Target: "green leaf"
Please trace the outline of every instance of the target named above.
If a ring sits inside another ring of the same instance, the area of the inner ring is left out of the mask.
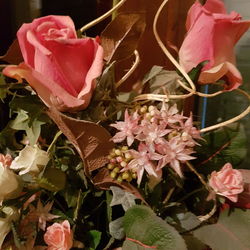
[[[66,174],[62,171],[60,169],[48,167],[43,174],[42,180],[43,179],[47,180],[43,182],[41,182],[41,184],[44,183],[49,185],[47,187],[45,184],[44,188],[45,188],[52,191],[58,191],[64,189],[66,182]]]
[[[15,133],[16,131],[12,129],[7,125],[0,133],[0,146],[1,150],[5,151],[7,147],[8,148],[12,150],[16,150],[20,149],[21,150],[23,146],[22,145],[17,143],[15,136]]]
[[[125,240],[122,247],[122,250],[147,250],[150,248],[146,248],[136,243],[129,240]]]
[[[2,86],[6,85],[4,78],[1,72],[0,74],[0,99],[4,99],[6,97],[7,93],[7,88],[4,87],[3,89]]]
[[[179,86],[177,80],[182,79],[178,74],[176,71],[168,71],[163,69],[163,67],[157,66],[153,66],[151,70],[146,74],[143,80],[143,84],[149,82],[150,93],[161,94],[165,94],[166,92],[167,91],[173,94]]]
[[[201,223],[201,222],[197,217],[196,215],[190,212],[185,212],[187,213],[179,213],[176,215],[178,219],[180,222],[182,228],[186,230],[190,230],[200,225]]]
[[[204,61],[200,63],[195,67],[188,73],[189,77],[193,80],[192,81],[196,82],[198,79],[202,69],[208,62],[209,64],[209,61],[207,60],[205,61]]]
[[[217,171],[221,169],[225,163],[229,162],[236,168],[245,159],[247,151],[246,144],[246,137],[243,125],[237,124],[236,123],[224,127],[212,132],[206,133],[203,137],[206,141],[200,141],[201,145],[196,147],[196,151],[199,158],[195,161],[196,165],[200,166],[199,171],[205,174],[208,174],[215,170]]]
[[[144,77],[142,81],[143,85],[144,84],[149,81],[156,77],[163,69],[163,67],[161,66],[154,65],[151,69]]]
[[[110,222],[109,225],[109,231],[112,237],[116,239],[121,240],[124,238],[125,238],[125,233],[123,227],[123,217],[121,217],[115,220]]]
[[[126,212],[124,217],[123,224],[124,229],[127,237],[140,242],[148,246],[156,246],[160,250],[187,250],[185,243],[183,239],[179,234],[176,229],[169,225],[164,221],[161,218],[157,217],[151,209],[145,206],[135,205]]]
[[[98,231],[94,230],[92,230],[88,232],[88,236],[89,235],[91,239],[91,243],[90,245],[91,249],[96,249],[100,242],[102,233]]]
[[[134,97],[138,95],[138,93],[135,93],[137,92],[132,90],[129,92],[119,92],[118,97],[117,95],[117,100],[125,103],[130,103],[134,98]]]
[[[125,212],[126,211],[135,204],[135,199],[137,199],[134,195],[128,192],[127,192],[120,188],[116,186],[111,186],[110,189],[113,193],[113,197],[111,202],[109,206],[122,205],[122,206]]]
[[[204,243],[208,245],[214,250],[245,250],[250,249],[249,230],[250,232],[250,210],[244,211],[240,209],[234,209],[234,211],[229,214],[229,210],[225,210],[221,213],[218,221],[216,224],[204,226],[194,231],[194,236]]]
[[[17,111],[21,109],[25,111],[31,115],[29,116],[36,117],[41,114],[44,110],[45,106],[44,106],[36,95],[31,95],[28,93],[26,93],[26,94],[24,97],[18,98],[17,97],[12,100],[9,105],[12,111]]]
[[[27,112],[21,109],[22,110],[19,110],[16,118],[10,123],[10,127],[13,129],[18,130],[25,130],[29,140],[30,145],[34,145],[37,141],[41,131],[41,125],[43,125],[45,123],[36,119],[33,119],[32,123],[30,122],[32,118],[29,116]]]
[[[72,210],[68,210],[66,215],[65,213],[64,213],[60,210],[54,208],[52,212],[52,214],[60,216],[60,221],[63,220],[68,220],[69,222],[69,223],[73,225],[74,223],[74,222],[71,217],[71,214]],[[56,218],[55,221],[57,220]]]

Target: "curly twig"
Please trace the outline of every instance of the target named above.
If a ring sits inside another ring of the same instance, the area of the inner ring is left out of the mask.
[[[160,6],[154,18],[153,27],[153,29],[154,35],[158,44],[164,53],[173,64],[181,73],[187,81],[192,89],[193,90],[193,94],[196,90],[196,89],[195,85],[191,79],[185,71],[175,59],[170,53],[162,41],[157,31],[157,23],[162,10],[168,1],[169,0],[164,0]]]
[[[145,94],[137,96],[134,100],[136,101],[145,100],[165,101],[169,101],[171,99],[184,99],[193,95],[197,95],[201,97],[214,97],[223,93],[225,92],[223,91],[218,91],[214,93],[210,94],[206,94],[201,92],[196,91],[196,88],[193,82],[186,72],[174,58],[167,49],[161,39],[157,31],[157,22],[162,11],[165,5],[167,4],[168,0],[164,0],[160,6],[155,16],[153,25],[153,29],[154,35],[158,44],[162,50],[163,52],[167,57],[182,74],[188,83],[189,83],[190,87],[186,86],[182,81],[178,80],[178,82],[182,88],[183,88],[189,92],[188,94],[180,95],[170,95],[172,94],[167,95]],[[215,125],[204,128],[199,131],[202,133],[207,132],[224,126],[228,125],[241,119],[250,113],[250,106],[249,104],[248,108],[239,115],[233,118]],[[250,96],[244,91],[240,89],[235,90],[246,96],[250,102]]]
[[[131,74],[132,76],[132,74],[135,70],[139,64],[140,60],[140,58],[139,54],[137,50],[135,50],[134,53],[135,57],[135,61],[131,68],[129,70],[116,84],[116,88],[117,88],[124,82],[128,79]]]
[[[98,18],[83,26],[80,30],[81,34],[82,33],[88,29],[102,21],[111,15],[112,15],[112,13],[121,7],[126,1],[127,0],[121,0],[120,2],[107,12]]]
[[[216,202],[215,202],[213,207],[211,211],[207,214],[202,216],[197,216],[198,219],[202,222],[206,221],[207,220],[212,217],[215,213],[217,209],[217,205]]]
[[[237,121],[241,119],[250,113],[250,105],[244,110],[246,111],[244,111],[239,115],[226,121],[222,122],[212,126],[210,126],[200,130],[201,133],[207,132],[212,130],[217,129],[224,126],[228,125]],[[240,89],[238,89],[234,90],[242,94],[247,97],[250,102],[250,95],[244,91]]]

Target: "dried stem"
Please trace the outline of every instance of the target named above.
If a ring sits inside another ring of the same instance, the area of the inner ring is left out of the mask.
[[[182,81],[178,79],[177,81],[183,88],[189,92],[199,96],[202,97],[206,97],[211,98],[209,97],[214,97],[223,93],[225,92],[222,91],[218,91],[214,93],[210,94],[206,94],[201,92],[195,91],[194,93],[193,89],[192,89],[185,85]]]
[[[114,12],[122,6],[126,1],[127,0],[121,0],[120,2],[107,12],[98,18],[83,26],[80,30],[81,34],[82,33],[88,29],[92,27],[105,19],[110,16]]]
[[[201,175],[199,174],[190,162],[186,161],[186,164],[191,171],[198,177],[201,182],[206,188],[209,192],[210,190],[210,189],[208,185]]]
[[[196,89],[195,85],[191,79],[185,71],[175,59],[167,49],[163,42],[162,41],[157,31],[157,22],[161,13],[161,12],[168,1],[169,0],[164,0],[160,6],[154,18],[153,27],[153,29],[154,35],[158,44],[161,48],[164,53],[167,57],[173,64],[181,73],[189,84],[193,91],[196,91]]]
[[[129,70],[116,84],[116,88],[117,88],[124,82],[128,79],[131,74],[132,76],[132,74],[135,70],[139,64],[140,60],[139,54],[137,50],[135,50],[134,53],[135,57],[135,61],[132,66]]]
[[[241,119],[250,113],[250,106],[249,104],[248,108],[239,115],[226,121],[222,122],[212,126],[210,126],[206,128],[200,130],[201,133],[207,132],[212,130],[217,129],[224,126],[228,125],[237,121]],[[242,94],[247,97],[250,102],[250,95],[244,91],[240,89],[238,89],[234,90]]]
[[[175,189],[175,187],[174,187],[172,188],[171,188],[167,194],[167,195],[164,200],[163,203],[163,204],[167,204],[173,193]]]
[[[214,204],[214,205],[211,211],[207,214],[203,216],[197,216],[198,219],[202,222],[206,221],[207,220],[213,216],[217,209],[217,207],[216,200]]]
[[[160,6],[155,16],[153,26],[153,31],[156,39],[159,45],[164,53],[168,58],[182,74],[186,80],[189,84],[191,88],[190,88],[183,83],[179,80],[178,81],[181,87],[182,87],[189,92],[189,94],[181,95],[166,95],[146,94],[140,95],[135,98],[135,101],[143,100],[147,99],[149,100],[164,101],[168,101],[171,99],[183,99],[189,97],[193,95],[197,95],[203,97],[213,97],[219,95],[223,93],[223,91],[219,91],[212,94],[206,94],[196,91],[196,88],[193,82],[185,71],[174,58],[167,49],[161,39],[157,31],[157,22],[161,13],[162,10],[168,1],[169,0],[164,0]],[[228,125],[241,119],[250,113],[250,106],[249,104],[248,108],[239,115],[233,118],[221,123],[205,128],[200,130],[201,133],[207,132],[224,126]],[[239,89],[235,90],[246,96],[250,102],[250,96],[244,91]]]
[[[142,94],[135,97],[134,100],[135,101],[149,100],[156,101],[163,101],[167,102],[171,99],[184,99],[192,96],[194,94],[192,93],[188,93],[190,94],[178,95],[168,95],[152,94]]]

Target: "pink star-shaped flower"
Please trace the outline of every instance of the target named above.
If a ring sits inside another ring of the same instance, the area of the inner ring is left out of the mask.
[[[157,160],[161,159],[162,156],[156,153],[152,152],[149,151],[149,147],[146,145],[142,143],[140,143],[138,149],[138,151],[134,150],[131,150],[129,151],[132,155],[134,159],[131,161],[130,161],[125,170],[127,169],[131,169],[136,171],[137,175],[137,183],[140,184],[145,169],[149,175],[153,175],[156,177],[158,177],[159,172],[157,172],[156,167],[152,161],[153,160]]]
[[[195,157],[189,155],[194,152],[189,148],[186,147],[186,145],[179,136],[176,136],[169,140],[164,142],[166,143],[157,145],[157,151],[163,156],[160,160],[157,167],[162,168],[168,164],[173,168],[180,177],[183,177],[182,170],[181,172],[180,162],[185,162],[185,161],[194,159]]]
[[[142,126],[140,128],[140,133],[135,137],[140,141],[145,141],[145,143],[149,146],[151,151],[155,151],[154,147],[154,143],[157,144],[159,144],[163,142],[163,138],[164,136],[172,131],[172,129],[166,129],[162,126],[155,123],[149,123]]]
[[[127,110],[125,110],[125,114],[124,121],[116,122],[116,124],[111,124],[110,126],[114,127],[118,130],[120,130],[120,132],[116,133],[114,137],[111,139],[116,143],[121,142],[126,139],[127,139],[127,145],[130,146],[131,146],[134,141],[134,136],[137,132],[138,128],[138,125],[139,117],[137,113],[135,113],[132,115],[130,117]]]
[[[44,207],[42,204],[40,200],[39,200],[37,204],[37,208],[30,206],[31,210],[29,215],[28,216],[30,221],[38,221],[38,227],[44,231],[45,231],[46,226],[46,222],[54,219],[59,217],[61,216],[54,215],[48,212],[51,210],[53,203],[54,202],[47,203]]]

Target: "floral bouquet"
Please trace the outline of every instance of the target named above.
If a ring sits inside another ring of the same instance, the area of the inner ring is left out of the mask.
[[[249,231],[250,225],[250,169],[240,169],[240,164],[246,155],[245,135],[241,124],[235,123],[250,112],[250,106],[238,116],[206,128],[201,128],[197,113],[187,112],[185,99],[197,97],[209,98],[229,91],[250,98],[246,92],[238,88],[242,82],[242,77],[235,65],[233,47],[250,25],[250,21],[243,21],[237,12],[227,13],[221,0],[207,0],[205,4],[196,1],[189,11],[186,24],[187,33],[179,52],[179,62],[170,54],[159,36],[157,22],[167,1],[163,1],[155,16],[153,26],[154,37],[165,55],[176,66],[176,71],[170,71],[161,66],[153,65],[151,70],[126,93],[122,88],[140,62],[140,54],[137,50],[138,42],[145,27],[144,13],[123,13],[115,12],[126,0],[121,0],[108,12],[76,32],[72,20],[67,16],[47,16],[35,19],[32,23],[23,24],[17,33],[17,40],[0,60],[7,62],[1,66],[0,90],[2,122],[0,136],[0,243],[1,249],[122,249],[203,250],[207,249],[220,250],[250,249]],[[113,18],[98,38],[83,37],[83,32],[112,14]],[[133,58],[132,66],[121,79],[117,79],[120,62],[128,57]],[[200,92],[200,84],[213,84],[217,91],[209,94]]]

